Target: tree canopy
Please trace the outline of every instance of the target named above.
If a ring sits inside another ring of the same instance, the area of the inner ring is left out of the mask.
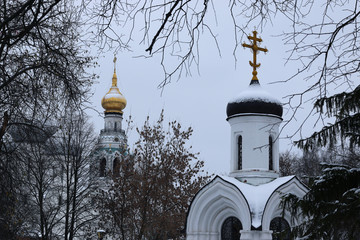
[[[290,211],[292,215],[300,224],[293,229],[293,233],[295,236],[307,239],[357,239],[360,233],[359,222],[360,224],[360,218],[358,213],[360,210],[359,198],[360,200],[360,169],[336,165],[324,165],[324,169],[321,175],[316,178],[310,190],[302,200],[291,194],[284,196],[283,206]]]
[[[135,144],[133,152],[119,164],[116,174],[112,173],[113,182],[108,189],[102,189],[96,197],[100,214],[100,227],[105,228],[106,232],[117,239],[179,239],[184,235],[187,210],[191,200],[199,189],[207,182],[208,178],[202,169],[204,162],[197,159],[197,154],[192,152],[191,146],[187,143],[192,133],[192,128],[183,129],[179,123],[174,121],[165,126],[164,126],[163,113],[153,126],[148,118],[140,130],[138,128],[139,139]]]
[[[0,8],[0,152],[0,200],[2,207],[0,214],[0,230],[1,238],[12,239],[29,234],[42,235],[45,240],[54,237],[54,228],[59,220],[54,216],[59,216],[60,209],[53,195],[47,193],[55,191],[58,187],[50,173],[56,165],[53,157],[46,155],[46,143],[59,128],[60,122],[66,107],[73,107],[74,111],[81,110],[84,103],[87,99],[93,76],[86,72],[87,68],[93,65],[93,60],[82,42],[81,19],[75,7],[75,2],[71,0],[21,0],[17,1],[0,1]]]

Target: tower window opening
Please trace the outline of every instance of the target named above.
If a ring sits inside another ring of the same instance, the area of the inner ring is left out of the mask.
[[[100,177],[105,177],[106,169],[106,159],[104,158],[102,158],[100,162],[100,167],[99,171],[100,169],[99,173]]]
[[[119,158],[115,158],[113,162],[113,176],[118,177],[120,174],[119,175],[120,171],[120,163]]]
[[[238,170],[241,170],[242,168],[242,136],[240,136],[242,135],[238,136]]]
[[[115,122],[114,125],[114,129],[116,132],[117,128],[117,122]]]
[[[269,136],[269,170],[274,170],[273,163],[273,140],[271,136]]]

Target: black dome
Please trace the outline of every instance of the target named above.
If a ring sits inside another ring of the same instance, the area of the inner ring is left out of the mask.
[[[249,113],[262,114],[268,114],[275,115],[281,117],[283,112],[282,106],[280,102],[274,98],[268,93],[263,90],[258,83],[254,84],[250,84],[249,88],[243,92],[237,97],[233,100],[228,103],[227,108],[227,116],[230,117],[239,114]]]
[[[237,114],[248,113],[254,113],[269,114],[276,115],[280,117],[282,116],[283,110],[282,106],[276,103],[260,101],[248,101],[244,102],[229,102],[227,106],[227,116],[230,117]]]

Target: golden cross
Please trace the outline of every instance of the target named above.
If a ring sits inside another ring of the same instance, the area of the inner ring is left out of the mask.
[[[253,36],[248,36],[248,39],[253,41],[252,45],[251,45],[244,43],[243,42],[242,46],[245,47],[252,49],[253,53],[253,62],[249,61],[250,66],[254,67],[253,68],[253,73],[252,71],[253,76],[252,81],[258,81],[257,75],[257,71],[255,70],[262,64],[257,64],[256,60],[257,60],[256,56],[258,51],[262,51],[266,53],[268,51],[266,48],[262,48],[257,45],[258,42],[262,42],[262,39],[257,37],[257,31],[253,31]]]
[[[117,82],[116,69],[116,63],[117,59],[115,55],[114,56],[114,60],[113,58],[114,66],[114,72],[112,80],[112,87],[117,86]]]
[[[114,72],[116,72],[116,63],[117,59],[115,54],[114,56],[114,60],[113,58],[114,66]]]

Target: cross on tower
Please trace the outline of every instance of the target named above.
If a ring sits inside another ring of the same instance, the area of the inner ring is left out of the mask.
[[[253,62],[249,61],[250,66],[254,67],[253,68],[253,73],[252,71],[253,76],[252,81],[258,81],[257,75],[257,71],[255,70],[262,64],[256,62],[257,58],[256,57],[258,51],[262,51],[266,53],[268,51],[266,48],[262,48],[257,45],[258,42],[262,42],[262,39],[257,37],[257,31],[253,31],[253,36],[249,36],[247,37],[251,42],[251,40],[253,41],[252,45],[251,45],[244,43],[243,42],[242,46],[245,47],[252,49],[253,53]]]
[[[117,83],[116,68],[116,63],[117,59],[115,54],[114,56],[114,60],[113,58],[114,66],[114,71],[112,81],[112,87],[115,87],[113,86],[117,87]]]
[[[116,63],[117,59],[115,54],[114,56],[114,60],[113,58],[114,66],[114,72],[116,72]]]

